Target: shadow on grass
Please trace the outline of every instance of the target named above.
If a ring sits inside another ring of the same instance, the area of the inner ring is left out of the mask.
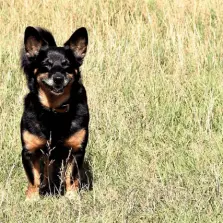
[[[85,160],[81,171],[80,170],[81,184],[81,188],[79,189],[89,190],[89,191],[93,190],[93,177],[92,168],[90,164],[90,161],[89,160]]]

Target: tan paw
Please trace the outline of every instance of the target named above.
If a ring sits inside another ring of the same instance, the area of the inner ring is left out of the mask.
[[[39,189],[40,188],[36,187],[29,186],[26,192],[26,197],[25,201],[30,202],[34,202],[39,200],[39,198],[40,200]]]
[[[29,194],[29,196],[26,196],[25,202],[35,202],[41,199],[40,198],[40,197],[38,192],[34,192],[36,193]]]

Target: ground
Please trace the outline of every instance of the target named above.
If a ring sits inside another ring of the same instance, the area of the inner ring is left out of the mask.
[[[69,0],[13,1],[0,1],[0,127],[0,222],[104,222],[223,222],[223,186],[223,143],[222,139],[223,127],[223,77],[222,73],[223,39],[223,4],[217,1],[206,0],[200,1],[137,0],[117,1],[107,0],[73,1]],[[78,27],[85,26],[89,33],[89,47],[86,58],[82,67],[83,81],[87,91],[91,117],[90,126],[90,137],[86,155],[87,170],[93,175],[92,190],[83,190],[72,200],[65,197],[48,197],[32,203],[25,202],[25,191],[27,183],[21,160],[21,148],[19,126],[23,108],[23,99],[27,91],[25,78],[20,68],[19,58],[25,27],[30,25],[46,27],[53,32],[58,45],[62,45]]]

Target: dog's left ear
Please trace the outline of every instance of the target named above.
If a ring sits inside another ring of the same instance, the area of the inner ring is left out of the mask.
[[[79,65],[82,65],[84,57],[85,57],[87,51],[88,39],[88,34],[86,28],[82,27],[82,28],[77,29],[72,35],[68,41],[64,44],[65,47],[69,47],[73,52],[76,58]]]
[[[40,51],[41,47],[47,45],[47,43],[40,35],[37,29],[33,27],[29,26],[28,26],[25,31],[24,38],[24,42],[25,50],[27,53],[28,57],[33,57],[37,55],[38,55],[39,51]]]

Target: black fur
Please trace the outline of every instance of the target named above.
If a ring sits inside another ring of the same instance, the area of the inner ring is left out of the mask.
[[[28,178],[29,183],[35,187],[33,167],[35,161],[40,162],[43,157],[47,157],[53,166],[50,178],[50,185],[45,185],[41,182],[43,188],[51,191],[56,190],[62,193],[59,189],[61,184],[63,185],[63,178],[61,182],[60,168],[61,169],[62,162],[65,166],[69,155],[75,162],[71,179],[71,183],[78,178],[78,171],[82,166],[88,139],[88,133],[89,115],[86,92],[81,80],[81,76],[79,68],[82,64],[88,42],[87,32],[85,28],[78,29],[65,44],[64,47],[57,47],[54,38],[50,32],[42,28],[27,27],[25,33],[24,42],[24,46],[21,57],[21,65],[26,76],[29,92],[25,98],[24,103],[24,111],[21,122],[22,159],[24,168]],[[56,108],[48,107],[44,105],[40,99],[40,84],[36,78],[43,73],[48,73],[48,78],[54,80],[52,86],[48,86],[51,93],[56,95],[60,90],[60,96],[64,90],[62,85],[67,79],[67,73],[72,74],[73,81],[70,90],[69,99],[63,102],[57,107],[60,107],[65,104],[69,104],[69,110],[65,112],[57,112]],[[23,134],[26,130],[31,134],[47,141],[46,145],[39,148],[32,152],[27,148]],[[68,147],[64,146],[64,141],[82,129],[84,129],[86,133],[79,149],[75,151]],[[59,83],[54,84],[58,80]],[[43,177],[43,170],[41,174]]]

